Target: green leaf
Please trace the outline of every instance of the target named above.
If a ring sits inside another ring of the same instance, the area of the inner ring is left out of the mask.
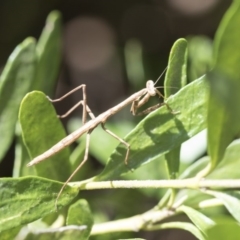
[[[17,227],[12,229],[10,230],[12,231],[7,230],[0,232],[0,239],[2,240],[17,239],[15,238],[19,231],[20,231],[21,227]],[[17,240],[19,240],[18,238]]]
[[[240,179],[240,173],[239,169],[240,163],[240,139],[236,140],[226,149],[225,154],[223,159],[211,173],[207,176],[205,177],[208,179]]]
[[[204,192],[217,198],[221,200],[232,216],[239,222],[240,222],[240,200],[235,197],[223,192],[214,191],[210,190],[209,190],[204,191]]]
[[[208,235],[207,240],[216,240],[214,239],[221,240],[238,240],[240,235],[240,228],[238,223],[236,222],[231,218],[224,216],[226,217],[222,218],[214,219],[215,222],[217,222],[217,224],[208,230],[207,235]]]
[[[27,150],[25,146],[22,138],[22,134],[20,124],[18,121],[16,128],[16,131],[15,136],[16,134],[16,138],[15,143],[16,141],[15,148],[15,157],[13,171],[13,177],[19,177],[23,176],[36,175],[34,168],[25,167],[30,160],[30,158]]]
[[[215,222],[211,219],[207,217],[207,216],[192,208],[187,206],[186,206],[183,205],[178,208],[177,209],[178,212],[184,212],[198,228],[199,229],[205,234],[206,234],[206,230],[211,227],[215,225]]]
[[[67,221],[67,225],[71,225],[86,226],[86,230],[84,232],[84,236],[80,239],[88,239],[89,236],[93,225],[93,219],[91,211],[87,201],[83,199],[80,199],[75,203],[70,206],[68,213]]]
[[[202,240],[206,240],[206,239],[199,229],[192,224],[191,223],[183,222],[167,222],[169,223],[165,223],[158,225],[154,226],[154,229],[181,229],[189,232],[193,234],[197,239]]]
[[[178,146],[165,155],[165,159],[167,164],[168,174],[170,179],[176,179],[178,176],[179,170],[180,158],[180,154],[181,146]]]
[[[240,163],[240,139],[236,140],[227,148],[223,159],[216,167],[205,179],[240,179],[240,173],[239,169]],[[180,200],[181,198],[185,198],[184,203],[188,205],[194,206],[204,199],[209,198],[205,193],[196,190],[184,189],[179,192],[175,201],[176,202]],[[181,174],[180,179],[192,178],[196,176],[200,171],[206,167],[210,160],[209,156],[201,158],[196,162],[192,164]]]
[[[60,12],[56,11],[52,11],[49,15],[47,19],[45,28],[44,28],[36,47],[38,59],[37,73],[33,88],[35,90],[40,90],[44,92],[48,95],[52,93],[59,71],[60,64],[61,60],[61,37],[62,32],[61,27],[61,16]]]
[[[238,168],[239,165],[240,167],[240,139],[238,139],[231,143],[230,146],[226,149],[225,154],[223,160],[217,166],[208,176],[205,177],[208,179],[239,179],[240,177],[240,172]],[[181,174],[180,179],[192,178],[196,176],[198,172],[199,172],[206,167],[210,160],[211,159],[207,156],[200,159],[194,163],[192,164]]]
[[[187,54],[187,41],[184,39],[178,39],[174,44],[171,50],[170,55],[167,72],[166,73],[164,84],[165,90],[165,96],[167,99],[170,95],[174,94],[180,89],[185,86],[187,81],[186,76]],[[179,170],[180,158],[180,149],[181,149],[180,145],[168,153],[166,154],[165,158],[170,179],[174,179],[177,175]]]
[[[240,52],[236,50],[240,48],[240,30],[239,26],[240,18],[240,1],[234,1],[226,13],[222,20],[215,37],[214,46],[214,70],[208,77],[210,84],[209,104],[208,113],[208,147],[211,158],[211,169],[213,169],[221,160],[228,145],[239,132],[240,130],[239,124],[240,116],[240,110],[237,103],[240,103],[240,97],[239,93],[240,89],[240,72],[239,68],[240,56]]]
[[[178,177],[180,161],[180,154],[181,146],[179,146],[177,147],[166,154],[165,155],[165,160],[168,172],[168,178],[171,179],[175,179]],[[171,191],[171,196],[168,202],[168,206],[171,207],[175,199],[177,193],[177,189],[172,188]]]
[[[240,48],[240,40],[239,42],[240,34],[240,30],[239,26],[240,18],[240,0],[236,0],[232,2],[230,7],[227,11],[222,19],[215,36],[214,43],[214,67],[220,70],[224,73],[236,79],[240,79],[239,63],[240,59],[240,55],[239,51],[235,51]]]
[[[206,156],[202,158],[188,166],[188,168],[184,170],[184,171],[180,176],[179,178],[182,179],[192,178],[196,176],[200,171],[206,167],[209,162],[210,157]]]
[[[83,240],[85,239],[84,236],[86,230],[85,226],[66,226],[64,227],[63,227],[55,229],[51,229],[33,232],[28,233],[27,236],[22,239],[21,238],[18,240],[44,240],[70,240],[68,239],[75,240]]]
[[[143,164],[154,160],[180,145],[184,141],[193,136],[206,127],[206,102],[207,86],[203,78],[195,81],[183,88],[176,94],[170,97],[167,102],[172,109],[181,112],[178,114],[174,114],[170,112],[166,106],[164,106],[157,110],[151,113],[142,121],[126,136],[125,141],[130,144],[130,152],[128,160],[128,165],[123,164],[126,153],[126,148],[121,143],[113,153],[110,158],[107,165],[101,174],[95,179],[102,180],[115,179],[132,169],[136,169]]]
[[[174,44],[171,50],[168,64],[168,68],[166,74],[164,83],[165,93],[165,97],[167,98],[173,94],[174,94],[180,89],[186,85],[187,79],[186,73],[187,59],[187,41],[184,39],[178,39]]]
[[[24,141],[29,153],[32,158],[37,156],[41,154],[50,148],[59,141],[66,136],[65,131],[60,121],[57,116],[55,111],[51,103],[42,92],[34,91],[25,96],[21,104],[19,115],[19,119],[21,124],[23,137]],[[36,170],[39,176],[45,177],[57,180],[64,181],[69,177],[71,171],[71,167],[69,161],[70,152],[68,146],[61,151],[61,152],[46,160],[42,163],[36,165]]]
[[[199,205],[199,203],[204,201],[207,200],[212,199],[212,197],[198,190],[190,189],[183,189],[179,191],[176,197],[174,202],[175,204],[181,202],[181,204],[187,205],[194,208]]]
[[[17,46],[13,52],[10,56],[2,73],[0,77],[0,130],[1,134],[0,143],[0,160],[3,158],[11,143],[13,139],[15,131],[15,127],[17,120],[20,103],[25,94],[29,91],[30,88],[35,75],[36,61],[35,42],[33,38],[28,38]]]
[[[208,124],[208,146],[209,154],[211,157],[211,169],[214,169],[218,163],[222,160],[226,147],[231,143],[235,136],[239,133],[240,129],[239,121],[240,119],[240,109],[236,103],[240,102],[240,81],[235,81],[232,79],[223,77],[223,75],[215,74],[212,73],[207,76],[210,81],[210,91],[209,95],[208,118],[207,117]]]
[[[0,233],[5,230],[14,228],[33,221],[43,217],[50,213],[55,211],[55,206],[54,206],[57,195],[59,192],[62,185],[61,183],[37,177],[23,177],[21,178],[4,178],[0,179]],[[66,187],[63,192],[58,201],[58,206],[65,206],[70,203],[77,194],[79,189],[67,186]]]

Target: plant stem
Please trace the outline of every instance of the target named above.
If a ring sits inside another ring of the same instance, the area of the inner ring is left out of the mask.
[[[140,230],[145,229],[146,226],[151,225],[175,214],[176,213],[170,210],[164,209],[160,211],[157,211],[151,210],[143,214],[128,218],[125,219],[108,222],[105,223],[95,224],[92,229],[91,235],[103,234],[113,232],[129,231],[133,232],[132,231],[136,232]]]
[[[240,188],[240,180],[232,179],[218,180],[200,179],[202,180],[191,178],[193,179],[173,180],[131,180],[127,181],[123,180],[112,181],[92,182],[75,182],[69,183],[70,186],[79,187],[80,190],[86,190],[107,189],[130,188],[172,188],[179,189],[188,188],[192,189],[209,188],[224,188],[228,189],[235,188]]]

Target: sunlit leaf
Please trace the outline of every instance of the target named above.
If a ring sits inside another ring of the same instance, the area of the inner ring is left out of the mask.
[[[77,202],[70,206],[68,213],[67,221],[67,225],[71,225],[86,226],[83,236],[81,239],[88,239],[91,229],[93,225],[93,219],[91,211],[87,201],[83,199],[81,199],[77,201]]]
[[[19,113],[19,118],[21,125],[24,142],[27,148],[29,153],[32,158],[37,156],[43,153],[50,148],[59,141],[66,136],[65,131],[51,103],[42,92],[34,91],[25,96],[22,101]],[[66,147],[59,153],[41,163],[35,165],[36,170],[39,176],[45,177],[57,180],[64,181],[70,176],[71,171],[71,167],[69,161],[68,162],[70,153],[68,147]]]
[[[50,213],[56,211],[55,206],[56,197],[59,192],[62,185],[61,183],[37,177],[24,177],[20,178],[4,178],[0,179],[0,233],[5,230],[14,228],[33,221],[43,217]],[[70,203],[77,194],[79,189],[67,186],[64,190],[58,201],[58,207],[65,206]]]

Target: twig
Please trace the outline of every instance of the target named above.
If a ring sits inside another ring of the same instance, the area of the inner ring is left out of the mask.
[[[188,188],[192,189],[211,188],[217,189],[222,188],[227,189],[240,188],[240,180],[236,179],[215,180],[203,179],[200,180],[192,178],[193,179],[173,180],[135,180],[123,181],[125,180],[94,182],[75,182],[69,183],[70,186],[79,187],[80,190],[85,190],[108,189],[114,189],[129,188],[133,189],[138,188],[170,188],[181,189]]]

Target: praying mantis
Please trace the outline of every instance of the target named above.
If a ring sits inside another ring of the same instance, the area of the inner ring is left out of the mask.
[[[164,97],[155,85],[161,77],[167,68],[166,68],[155,83],[151,80],[146,81],[146,87],[139,91],[133,94],[129,97],[115,106],[95,117],[91,110],[87,104],[86,88],[85,84],[80,85],[60,98],[53,100],[48,97],[49,101],[54,102],[60,101],[79,89],[82,89],[83,95],[83,100],[80,101],[75,105],[65,114],[58,117],[65,117],[68,115],[79,106],[82,105],[83,109],[82,119],[83,125],[78,129],[61,140],[48,150],[36,157],[31,161],[27,165],[28,167],[37,164],[54,155],[72,143],[84,134],[86,133],[86,146],[83,160],[79,165],[73,172],[63,185],[58,194],[56,199],[55,206],[57,206],[57,202],[63,190],[73,177],[75,175],[88,159],[90,139],[90,134],[97,126],[101,124],[102,128],[109,134],[118,140],[125,145],[127,150],[124,161],[127,166],[128,162],[128,158],[130,150],[130,146],[127,142],[122,139],[105,127],[105,123],[107,119],[125,107],[131,104],[130,112],[134,115],[137,115],[137,110],[142,106],[152,97],[157,96],[160,98],[164,98]],[[164,104],[170,109],[171,109],[166,103],[159,103],[141,112],[143,113],[147,113],[154,110],[158,108]],[[87,114],[90,116],[91,120],[86,123]]]

